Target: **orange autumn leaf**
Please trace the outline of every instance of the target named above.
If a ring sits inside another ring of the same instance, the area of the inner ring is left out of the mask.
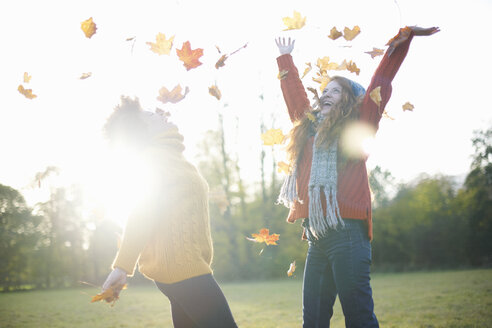
[[[354,39],[360,32],[360,27],[356,25],[352,28],[354,29],[350,29],[347,27],[344,28],[344,33],[343,37],[348,41],[350,41]]]
[[[278,173],[282,173],[289,174],[290,170],[290,165],[282,161],[281,161],[277,163],[277,171]]]
[[[287,272],[288,277],[291,277],[294,273],[296,269],[296,261],[293,261],[290,265],[290,266]]]
[[[294,11],[292,19],[291,17],[286,17],[282,18],[282,19],[284,23],[287,27],[284,31],[289,30],[300,29],[305,25],[306,17],[302,18],[301,14],[299,12],[295,11]]]
[[[166,37],[164,33],[159,33],[156,37],[156,41],[155,43],[151,42],[146,42],[146,44],[150,46],[150,50],[159,55],[169,55],[172,47],[173,45],[174,37],[176,36],[173,36],[168,39],[166,39]]]
[[[32,77],[33,76],[31,76],[26,72],[24,72],[23,78],[23,82],[25,83],[29,83]]]
[[[342,33],[335,28],[337,27],[333,27],[330,31],[330,35],[328,35],[329,38],[333,40],[335,40],[342,36]]]
[[[408,37],[412,31],[413,30],[409,27],[407,26],[403,28],[402,28],[397,35],[390,39],[386,44],[386,46],[393,46],[394,42],[395,42],[400,39],[407,39]]]
[[[27,98],[29,99],[33,99],[37,97],[37,95],[35,95],[32,93],[32,89],[26,89],[21,85],[18,86],[18,91]]]
[[[156,98],[163,103],[167,103],[169,102],[173,103],[176,103],[180,101],[185,98],[185,97],[189,91],[189,87],[186,87],[183,94],[181,93],[182,89],[180,85],[179,84],[172,89],[174,90],[169,91],[166,87],[162,87],[159,91],[159,96]]]
[[[212,85],[214,86],[209,87],[209,94],[213,96],[219,100],[221,99],[221,92],[217,86],[216,85]]]
[[[88,73],[84,73],[78,78],[82,80],[85,79],[86,79],[92,76],[92,73],[90,72],[86,72]]]
[[[414,105],[410,104],[412,103],[406,102],[402,107],[403,111],[413,111],[414,107]]]
[[[183,61],[184,65],[188,71],[189,70],[195,68],[203,64],[199,61],[199,57],[203,56],[203,49],[199,48],[191,50],[191,46],[189,41],[185,41],[187,42],[184,42],[181,49],[176,49],[177,54],[180,60]]]
[[[279,72],[277,76],[278,79],[281,80],[287,77],[288,73],[288,70],[283,70]]]
[[[382,87],[378,86],[370,92],[370,97],[378,106],[379,108],[382,99],[381,96],[380,92],[381,88]]]
[[[277,243],[276,243],[279,239],[279,234],[269,234],[269,229],[265,228],[262,228],[258,234],[254,233],[252,235],[253,238],[247,238],[248,240],[253,241],[259,243],[265,242],[267,246],[268,245],[277,245]]]
[[[108,303],[112,303],[111,306],[114,306],[115,302],[119,299],[119,296],[115,296],[119,293],[118,292],[124,289],[126,289],[127,285],[125,284],[123,285],[116,285],[112,286],[103,292],[100,293],[92,297],[91,302],[92,303],[102,301],[104,300]]]
[[[284,141],[285,137],[282,132],[281,129],[269,129],[269,130],[262,134],[261,133],[261,138],[263,142],[263,145],[269,146],[271,145],[272,146],[276,144],[280,144]]]
[[[82,22],[81,23],[81,28],[87,38],[91,38],[96,32],[97,28],[95,22],[94,24],[93,20],[91,16],[90,18]]]
[[[307,67],[305,69],[301,78],[302,79],[312,70],[312,66],[311,63],[307,62],[306,65]]]
[[[371,51],[364,52],[366,53],[372,56],[370,57],[373,58],[377,56],[380,56],[384,54],[384,50],[382,49],[380,49],[373,47],[373,50]]]

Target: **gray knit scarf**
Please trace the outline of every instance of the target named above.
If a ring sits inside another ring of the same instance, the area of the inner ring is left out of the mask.
[[[309,224],[312,234],[317,238],[323,237],[329,229],[337,229],[339,223],[343,228],[344,224],[340,214],[336,195],[337,193],[337,181],[338,177],[337,170],[337,154],[338,140],[336,140],[326,149],[316,146],[316,142],[318,135],[316,133],[313,146],[313,153],[309,185]],[[296,185],[297,167],[296,165],[285,180],[281,188],[277,203],[282,204],[289,208],[293,205],[295,201],[302,202],[298,197]],[[321,199],[322,191],[326,199],[326,218],[323,214]]]

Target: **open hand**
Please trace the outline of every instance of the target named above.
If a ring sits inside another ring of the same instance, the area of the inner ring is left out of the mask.
[[[440,31],[439,27],[421,28],[423,27],[414,26],[410,26],[410,28],[414,33],[415,36],[428,36],[436,33]]]
[[[293,50],[295,42],[295,40],[291,40],[291,39],[289,36],[287,43],[285,39],[286,38],[280,38],[280,37],[275,40],[277,45],[279,49],[280,54],[282,55],[286,54],[290,54]]]
[[[416,26],[408,26],[402,29],[401,29],[397,36],[390,40],[387,44],[389,46],[388,51],[387,49],[389,57],[397,47],[401,44],[407,40],[412,30],[415,36],[429,36],[434,34],[440,31],[439,27],[424,28]]]

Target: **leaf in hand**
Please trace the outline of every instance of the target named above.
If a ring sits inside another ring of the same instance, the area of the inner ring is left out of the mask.
[[[173,103],[176,103],[180,101],[185,98],[185,97],[189,91],[189,87],[186,87],[183,94],[181,94],[182,90],[181,86],[179,84],[172,89],[174,90],[169,91],[166,87],[162,87],[159,91],[159,96],[156,98],[163,103],[167,103],[169,102]]]
[[[293,261],[290,265],[289,270],[287,272],[288,277],[291,277],[294,273],[296,269],[296,261]]]
[[[271,145],[272,146],[276,144],[280,144],[284,141],[285,137],[283,134],[281,129],[269,129],[269,130],[262,134],[261,133],[261,138],[263,141],[263,145],[269,146]]]
[[[411,102],[406,102],[402,107],[403,111],[413,111],[414,107],[415,106],[410,103]]]
[[[82,22],[81,23],[81,28],[87,38],[91,38],[96,32],[97,28],[95,22],[94,24],[93,20],[91,16],[90,18]]]
[[[203,56],[203,49],[199,48],[191,50],[191,46],[189,41],[185,41],[187,42],[184,42],[181,49],[176,49],[177,54],[180,60],[183,61],[184,65],[188,71],[189,70],[195,68],[203,64],[199,61],[199,57]]]
[[[299,12],[295,11],[294,12],[293,17],[284,17],[283,20],[284,24],[288,27],[283,31],[288,30],[300,29],[305,25],[306,17],[302,18],[301,14]]]
[[[372,58],[383,55],[384,54],[384,50],[382,49],[380,49],[373,47],[373,50],[371,51],[364,52],[366,53],[372,56],[370,57]]]
[[[381,88],[382,87],[378,86],[370,92],[370,97],[377,105],[379,108],[382,99],[381,96],[380,92]]]
[[[23,79],[24,83],[29,83],[32,77],[33,76],[31,76],[26,72],[24,72]]]
[[[26,89],[21,85],[18,86],[18,91],[27,98],[29,99],[33,99],[37,97],[37,95],[35,95],[32,93],[32,89]]]
[[[350,41],[354,39],[361,31],[360,32],[360,27],[356,25],[352,28],[354,29],[350,29],[347,27],[344,28],[344,33],[343,37],[348,41]]]
[[[212,85],[214,86],[209,87],[209,94],[213,96],[219,100],[221,99],[221,92],[217,86],[216,85]]]
[[[119,299],[119,295],[118,295],[121,290],[126,289],[127,285],[126,284],[122,285],[116,285],[112,286],[103,292],[100,293],[92,297],[91,302],[92,303],[105,300],[108,303],[112,303],[111,306],[114,306],[115,302]]]
[[[150,50],[159,55],[169,55],[172,47],[173,45],[174,37],[176,36],[173,36],[168,39],[166,39],[166,37],[164,33],[159,33],[156,37],[156,41],[155,43],[151,42],[146,42],[146,44],[150,46]]]
[[[337,27],[333,27],[330,31],[330,34],[328,36],[330,39],[335,40],[342,36],[342,33],[335,28]]]
[[[252,235],[253,238],[247,238],[248,240],[253,241],[259,243],[265,242],[267,246],[268,245],[277,245],[277,243],[276,243],[279,239],[279,234],[269,234],[269,229],[265,228],[262,228],[258,234],[254,233]]]

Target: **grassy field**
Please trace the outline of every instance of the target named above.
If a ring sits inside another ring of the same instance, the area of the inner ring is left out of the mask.
[[[375,311],[382,327],[423,327],[427,328],[436,327],[492,327],[492,269],[480,270],[393,274],[373,274],[372,280],[375,302]],[[0,294],[0,327],[172,327],[169,304],[166,298],[154,287],[130,287],[122,293],[120,299],[113,308],[104,303],[90,303],[90,296],[99,292],[93,288],[22,292],[4,294]],[[256,328],[269,327],[301,327],[301,279],[297,278],[276,281],[221,284],[228,300],[239,327],[252,327]],[[332,327],[344,327],[343,315],[338,300],[332,322]]]

